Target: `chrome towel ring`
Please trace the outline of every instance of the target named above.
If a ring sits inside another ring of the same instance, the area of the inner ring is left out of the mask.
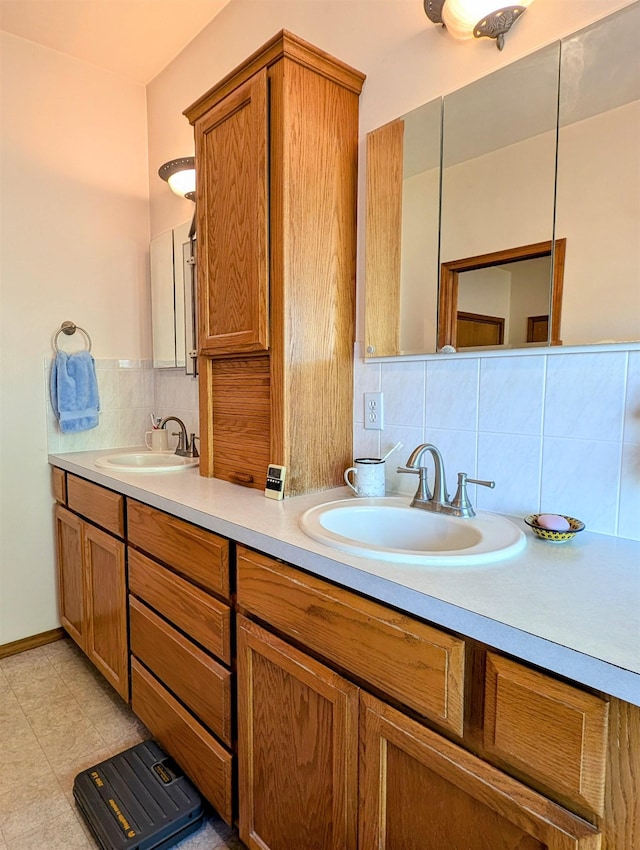
[[[88,351],[91,352],[92,342],[88,332],[71,321],[64,321],[59,329],[56,333],[54,339],[54,345],[56,352],[61,353],[57,343],[59,335],[63,333],[68,336],[73,335],[76,331],[80,331],[84,336],[88,345]]]

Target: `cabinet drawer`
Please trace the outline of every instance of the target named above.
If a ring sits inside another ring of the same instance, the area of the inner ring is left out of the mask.
[[[324,656],[336,665],[459,735],[463,733],[464,642],[410,617],[315,578],[254,552],[238,547],[238,600],[240,605]]]
[[[495,654],[487,653],[484,718],[484,744],[487,751],[577,803],[585,804],[596,813],[602,813],[604,802],[608,717],[608,703],[600,698]]]
[[[119,537],[124,537],[124,497],[105,488],[70,474],[67,474],[67,504],[70,509],[80,514],[104,529]]]
[[[227,664],[231,663],[230,646],[230,609],[203,591],[136,551],[129,550],[129,587],[131,592],[147,603],[202,646],[219,657]]]
[[[52,467],[52,489],[53,495],[57,502],[62,504],[66,504],[66,475],[64,471],[58,468]]]
[[[136,656],[192,711],[226,744],[231,744],[231,673],[134,597],[130,596],[129,601],[131,652]]]
[[[127,525],[129,542],[170,566],[182,575],[196,582],[203,587],[228,598],[229,594],[229,545],[228,540],[180,519],[130,499],[127,504],[128,508]]]
[[[176,761],[227,823],[232,824],[232,757],[158,681],[133,657],[131,667],[132,693],[132,708],[135,713],[149,729],[161,745]]]

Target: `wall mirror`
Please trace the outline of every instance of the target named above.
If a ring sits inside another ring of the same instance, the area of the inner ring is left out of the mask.
[[[194,287],[195,239],[190,239],[191,221],[187,221],[175,228],[159,235],[152,240],[150,246],[153,364],[154,368],[184,368],[187,374],[195,375],[195,304]]]
[[[515,349],[544,345],[571,345],[640,339],[640,56],[636,39],[640,26],[640,3],[636,3],[569,37],[542,49],[370,133],[367,142],[367,180],[365,356],[432,353],[448,344],[459,349],[497,347]]]

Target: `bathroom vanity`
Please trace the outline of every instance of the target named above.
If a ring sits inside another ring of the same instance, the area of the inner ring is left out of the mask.
[[[104,644],[86,639],[67,612],[70,586],[83,599],[94,598],[105,608],[96,616],[96,601],[88,605],[98,637],[105,622],[128,624],[120,649],[128,653],[132,708],[228,822],[237,820],[242,840],[251,848],[439,849],[443,847],[633,850],[640,845],[640,569],[640,544],[585,532],[569,545],[555,546],[529,537],[526,551],[504,562],[466,569],[418,569],[336,552],[302,534],[297,522],[309,507],[337,498],[349,498],[346,488],[276,502],[255,491],[198,476],[197,469],[161,474],[103,472],[93,465],[102,451],[51,456],[57,510],[80,524],[87,542],[103,521],[88,508],[97,499],[122,500],[124,529],[120,540],[127,563],[126,598],[113,593],[119,574],[116,558],[101,558],[104,596],[87,559],[69,558],[65,546],[59,548],[61,610],[66,630],[99,666]],[[68,498],[80,489],[86,501]]]

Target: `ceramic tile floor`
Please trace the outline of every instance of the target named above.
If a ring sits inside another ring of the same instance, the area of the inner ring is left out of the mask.
[[[78,772],[151,736],[126,705],[69,639],[65,639],[0,660],[0,850],[94,850],[96,845],[76,810],[72,794],[73,779]],[[202,829],[175,846],[180,850],[240,850],[244,847],[233,830],[212,813]]]

